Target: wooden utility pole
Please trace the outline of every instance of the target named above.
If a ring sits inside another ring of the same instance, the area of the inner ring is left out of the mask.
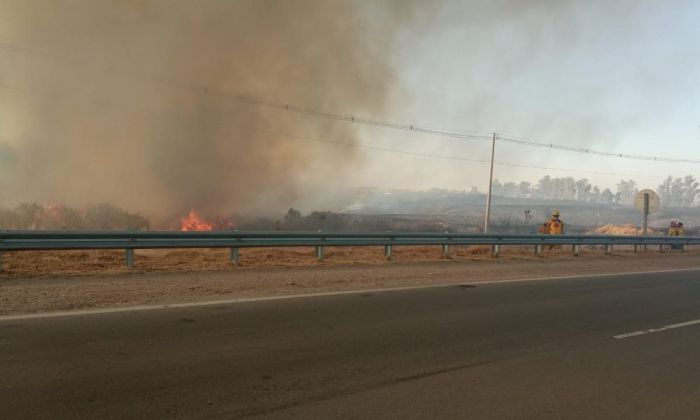
[[[484,225],[484,233],[488,233],[490,220],[491,203],[493,180],[494,163],[495,153],[495,148],[497,135],[494,131],[493,135],[490,171],[488,190],[486,204],[486,211]]]

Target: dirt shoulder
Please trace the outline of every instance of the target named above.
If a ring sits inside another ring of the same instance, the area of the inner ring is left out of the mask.
[[[580,257],[574,257],[562,251],[540,258],[515,254],[496,259],[478,253],[475,257],[440,259],[438,255],[418,261],[403,260],[399,253],[398,261],[364,262],[360,263],[324,262],[311,265],[285,265],[275,262],[275,266],[254,265],[232,268],[219,268],[214,262],[214,270],[191,269],[150,271],[142,269],[131,272],[122,269],[81,271],[77,274],[63,273],[59,270],[47,275],[32,275],[7,272],[0,276],[0,315],[154,304],[166,304],[225,299],[411,286],[416,286],[528,278],[648,271],[684,268],[700,268],[700,252],[670,253],[647,252],[636,255],[623,251],[607,257],[598,252],[590,252]],[[199,254],[188,257],[208,258]],[[19,265],[7,264],[16,270]]]

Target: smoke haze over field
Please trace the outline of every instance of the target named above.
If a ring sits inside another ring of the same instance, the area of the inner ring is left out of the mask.
[[[236,98],[252,98],[311,109],[448,130],[500,133],[540,141],[620,153],[700,159],[700,84],[699,3],[682,0],[664,2],[515,0],[448,1],[290,0],[63,0],[0,0],[0,207],[28,200],[79,206],[102,201],[169,220],[195,209],[210,214],[278,212],[288,207],[333,209],[334,191],[346,187],[486,189],[488,165],[490,155],[489,141],[464,141],[320,118],[242,101]],[[532,148],[500,142],[497,147],[496,179],[536,181],[545,175],[584,177],[602,188],[614,188],[621,178],[638,180],[639,188],[655,188],[666,177],[697,173],[698,165],[637,161]],[[470,160],[439,159],[436,155]]]
[[[382,111],[388,103],[395,74],[385,52],[391,48],[393,32],[407,16],[388,7],[365,6],[341,1],[114,1],[3,1],[0,22],[2,41],[28,48],[3,52],[0,82],[6,89],[0,104],[3,128],[0,148],[2,195],[3,202],[34,200],[75,204],[104,201],[163,215],[183,214],[192,208],[208,212],[250,211],[285,205],[297,197],[300,174],[311,171],[320,179],[337,177],[358,157],[356,148],[324,148],[276,135],[296,133],[341,137],[353,143],[355,127],[323,121],[306,122],[295,116],[238,101],[221,92],[314,108],[345,109],[371,114]]]

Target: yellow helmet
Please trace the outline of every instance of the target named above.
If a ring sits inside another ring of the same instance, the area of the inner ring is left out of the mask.
[[[558,210],[554,210],[552,213],[552,216],[555,217],[559,217],[560,215],[559,211]]]

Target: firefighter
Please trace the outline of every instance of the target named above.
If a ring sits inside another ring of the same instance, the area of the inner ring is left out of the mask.
[[[681,222],[672,221],[668,232],[668,236],[685,236],[685,233],[683,225]],[[669,247],[672,249],[678,249],[683,250],[683,244],[674,244]]]
[[[561,222],[559,211],[555,209],[552,213],[551,219],[547,222],[548,228],[548,233],[555,235],[560,235],[564,233],[564,224],[562,220]],[[557,250],[561,246],[552,244],[548,246],[550,250],[557,248]]]
[[[560,214],[558,210],[552,211],[552,217],[548,223],[549,229],[549,234],[564,234],[564,222],[560,218]]]
[[[674,220],[672,220],[670,224],[670,226],[668,230],[667,236],[679,236],[678,223]]]

